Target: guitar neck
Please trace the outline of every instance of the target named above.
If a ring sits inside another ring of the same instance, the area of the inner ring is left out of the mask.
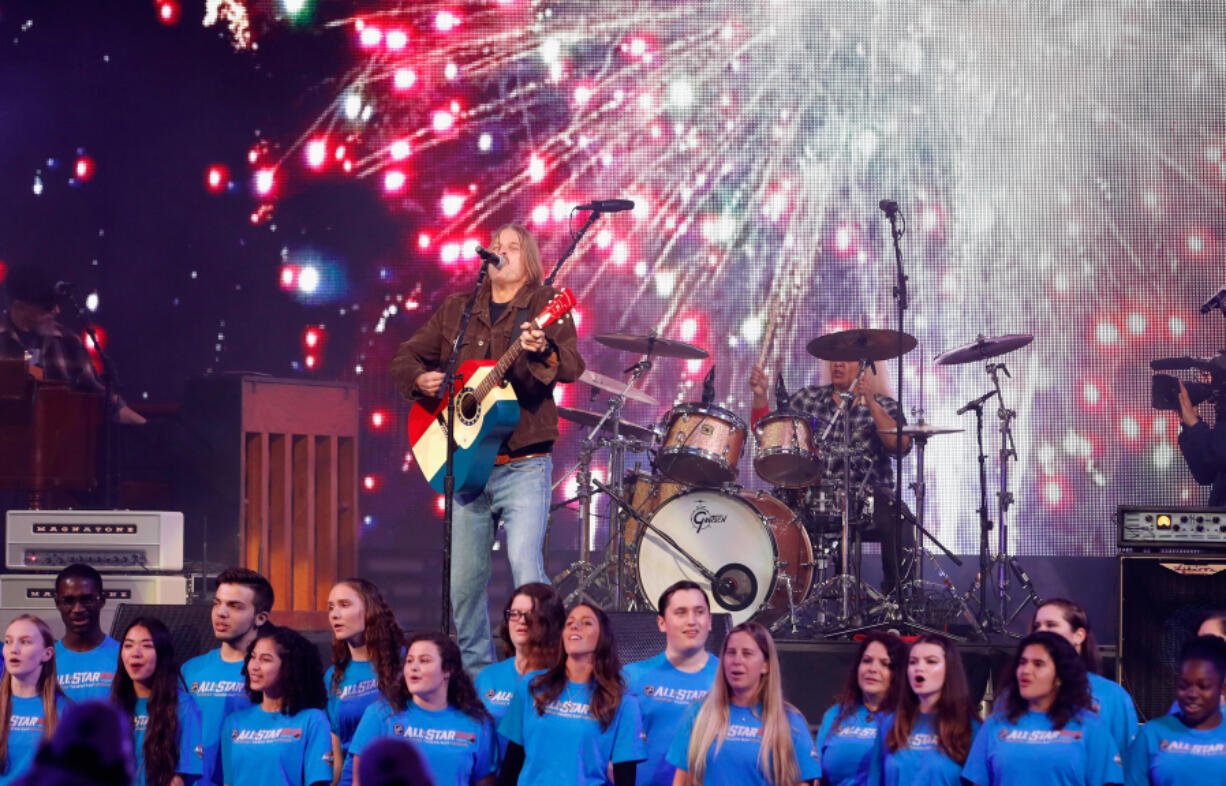
[[[506,373],[522,353],[523,349],[521,341],[516,340],[500,358],[493,370],[485,378],[474,392],[474,396],[477,401],[483,401],[488,393],[495,387],[501,384]]]

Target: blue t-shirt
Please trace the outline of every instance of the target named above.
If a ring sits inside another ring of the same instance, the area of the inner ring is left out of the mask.
[[[871,767],[873,750],[883,721],[888,717],[888,713],[872,713],[862,704],[858,706],[855,712],[842,720],[836,731],[833,727],[840,708],[836,703],[824,713],[817,735],[816,742],[822,771],[829,786],[851,786],[864,783]]]
[[[666,760],[669,749],[685,714],[690,705],[705,698],[719,672],[718,659],[710,653],[702,670],[692,673],[683,672],[671,664],[663,652],[654,657],[624,666],[623,673],[628,691],[636,698],[639,704],[647,746],[647,759],[636,768],[636,786],[671,786],[676,768]]]
[[[1088,673],[1092,701],[1101,721],[1111,734],[1118,750],[1121,754],[1125,753],[1138,728],[1138,718],[1132,698],[1119,684],[1097,674]]]
[[[493,719],[495,726],[500,722],[510,704],[512,696],[521,676],[515,667],[515,659],[512,657],[482,669],[475,680],[475,687],[487,711]],[[499,761],[505,756],[507,739],[498,733]]]
[[[961,776],[979,786],[1100,786],[1104,783],[1123,783],[1122,761],[1110,733],[1095,714],[1084,712],[1068,722],[1063,730],[1054,730],[1051,721],[1045,713],[1029,711],[1021,716],[1015,724],[1009,722],[1003,713],[996,712],[983,724],[974,741]]]
[[[646,757],[639,706],[633,696],[623,694],[612,723],[604,731],[589,709],[593,683],[568,683],[562,692],[539,716],[528,687],[531,679],[541,672],[533,671],[520,678],[508,709],[498,727],[499,733],[525,749],[525,761],[518,780],[519,786],[604,786],[607,782],[606,769],[612,763],[643,761]]]
[[[1149,722],[1141,727],[1126,755],[1125,784],[1132,786],[1226,786],[1226,721],[1211,730],[1198,730],[1187,727],[1177,716],[1167,715]]]
[[[177,698],[176,712],[179,726],[178,737],[178,763],[175,769],[175,773],[185,776],[185,781],[189,783],[201,775],[203,766],[203,747],[201,743],[200,713],[190,695],[180,691]],[[134,756],[136,768],[136,775],[133,781],[135,786],[144,786],[146,776],[144,754],[144,743],[149,719],[146,699],[138,697],[132,719],[133,729]]]
[[[207,785],[221,786],[222,780],[220,743],[223,723],[232,712],[253,706],[245,691],[242,661],[230,662],[224,661],[218,648],[187,661],[181,669],[184,682],[200,713],[202,754],[203,760],[202,780]]]
[[[13,695],[9,723],[8,752],[7,764],[0,775],[0,786],[7,784],[24,774],[32,762],[35,753],[43,738],[45,723],[42,696],[25,698]],[[63,697],[59,697],[56,702],[57,716],[61,716],[68,703]]]
[[[730,704],[728,729],[721,745],[712,744],[706,754],[704,786],[770,786],[770,782],[760,768],[758,763],[763,725],[760,717],[761,705],[751,708]],[[822,773],[814,743],[803,716],[793,708],[788,707],[787,714],[800,780],[807,781],[820,777]],[[695,720],[702,705],[696,702],[687,709],[667,754],[667,761],[673,768],[688,771],[688,750]]]
[[[935,713],[918,713],[906,746],[891,752],[885,742],[896,718],[892,714],[882,722],[873,754],[869,782],[886,786],[960,786],[962,765],[951,758],[941,749]],[[972,738],[981,725],[977,720],[972,719]]]
[[[379,737],[394,736],[412,741],[423,755],[433,776],[435,786],[466,786],[498,770],[497,737],[492,720],[488,718],[478,720],[453,707],[435,711],[425,709],[412,703],[402,712],[396,713],[385,699],[379,699],[367,708],[350,742],[350,754],[357,757]]]
[[[84,652],[75,652],[65,648],[62,639],[55,644],[56,667],[58,683],[67,697],[75,702],[94,700],[108,701],[110,696],[115,671],[119,666],[120,643],[107,635],[95,649]]]
[[[380,695],[377,679],[371,661],[349,661],[338,690],[332,690],[332,682],[335,666],[329,668],[325,675],[324,682],[328,697],[327,711],[332,733],[339,739],[344,760],[339,786],[351,786],[353,779],[352,760],[348,753],[350,741],[365,711]]]
[[[258,705],[232,713],[224,722],[222,737],[222,755],[224,782],[228,786],[306,786],[319,782],[330,783],[333,777],[333,760],[330,729],[325,711],[317,709],[306,709],[292,716],[277,712],[267,712]]]

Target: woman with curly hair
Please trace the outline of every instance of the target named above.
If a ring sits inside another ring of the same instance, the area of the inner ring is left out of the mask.
[[[969,688],[960,653],[953,641],[939,634],[924,634],[911,643],[907,662],[906,681],[894,714],[883,721],[873,756],[870,782],[890,786],[959,786],[961,772],[980,722]]]
[[[1073,645],[1085,666],[1090,687],[1091,706],[1110,731],[1118,749],[1123,755],[1136,734],[1139,726],[1138,717],[1132,697],[1121,685],[1100,675],[1101,661],[1098,645],[1091,628],[1088,615],[1083,607],[1074,601],[1063,598],[1046,599],[1037,609],[1032,624],[1032,631],[1047,630],[1061,635]]]
[[[873,750],[878,737],[880,721],[894,711],[902,691],[903,681],[896,672],[906,661],[906,646],[896,634],[870,630],[861,640],[853,663],[847,674],[843,689],[836,697],[836,703],[824,713],[816,738],[823,776],[822,781],[829,786],[852,786],[863,782],[871,767]]]
[[[784,700],[780,668],[773,639],[762,625],[748,621],[730,630],[720,655],[720,673],[704,700],[691,706],[684,717],[666,758],[676,769],[673,786],[785,786],[810,782],[822,773],[804,715]]]
[[[1101,786],[1124,783],[1120,756],[1109,731],[1093,710],[1085,666],[1075,649],[1064,637],[1049,631],[1039,631],[1022,639],[999,696],[996,709],[976,734],[961,777],[978,786],[1029,786],[1036,784],[1063,786]]]
[[[562,637],[563,658],[545,672],[530,672],[521,679],[497,731],[509,741],[498,783],[502,786],[605,786],[611,766],[615,786],[633,786],[636,764],[646,758],[640,713],[636,700],[626,692],[614,636],[607,615],[599,608],[583,602],[572,607],[567,616]]]
[[[331,726],[334,763],[334,780],[341,786],[350,786],[353,780],[353,763],[349,751],[350,741],[364,712],[380,696],[396,696],[400,679],[404,635],[392,611],[375,584],[363,578],[347,578],[336,583],[328,595],[329,621],[333,630],[332,663],[324,677],[328,697],[327,712]]]
[[[14,619],[5,630],[3,647],[4,663],[3,675],[0,679],[0,784],[9,784],[30,765],[41,742],[50,738],[68,701],[57,684],[54,635],[46,622],[35,616],[24,614]]]
[[[261,629],[248,652],[244,668],[247,692],[253,704],[250,708],[235,711],[225,721],[222,732],[222,761],[225,786],[307,786],[331,783],[333,776],[331,734],[325,709],[327,701],[318,649],[300,634],[288,628],[268,625]]]
[[[182,786],[203,775],[203,760],[198,747],[202,745],[200,713],[181,679],[170,632],[161,620],[150,617],[140,617],[131,622],[120,638],[120,664],[112,684],[112,700],[131,718],[136,772],[133,782],[136,786]]]
[[[380,698],[366,710],[350,743],[356,773],[360,766],[362,754],[380,737],[395,736],[411,741],[424,756],[436,786],[493,786],[498,764],[497,737],[492,720],[478,697],[472,681],[464,670],[459,646],[448,636],[433,630],[410,635],[398,692],[392,699]]]
[[[509,600],[503,614],[504,623],[499,633],[508,654],[506,659],[485,668],[477,676],[475,682],[477,692],[496,725],[506,712],[517,684],[524,675],[532,671],[545,670],[555,665],[561,654],[562,629],[565,622],[566,613],[562,598],[551,585],[532,581],[516,589]],[[506,753],[506,739],[500,736],[500,757]]]

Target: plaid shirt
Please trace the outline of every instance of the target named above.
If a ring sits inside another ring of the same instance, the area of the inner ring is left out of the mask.
[[[103,394],[106,388],[99,378],[91,358],[82,341],[57,322],[48,320],[40,325],[38,341],[26,344],[7,311],[0,320],[0,356],[11,358],[21,358],[28,352],[31,356],[30,363],[43,369],[44,379],[50,381],[68,381],[74,389],[84,392]],[[125,405],[117,394],[113,394],[112,406],[115,410]]]
[[[867,485],[892,486],[894,476],[890,459],[896,454],[886,449],[877,433],[877,428],[868,406],[857,401],[852,404],[850,419],[850,445],[859,455],[853,455],[850,464],[850,472],[853,488],[859,487],[867,481]],[[839,413],[839,403],[832,395],[833,385],[807,386],[797,391],[789,400],[789,408],[814,417],[814,441],[819,440],[830,423],[834,424],[826,438],[825,445],[842,446],[843,423]],[[842,486],[843,458],[828,451],[818,449],[825,465],[823,478]],[[897,402],[893,398],[877,395],[876,399],[892,419],[901,426],[906,424]]]

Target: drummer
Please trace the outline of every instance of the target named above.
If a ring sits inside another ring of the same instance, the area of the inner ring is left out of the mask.
[[[888,433],[906,422],[895,399],[887,397],[879,379],[871,368],[866,370],[855,387],[850,419],[850,443],[853,453],[849,473],[853,495],[872,492],[875,488],[888,489],[893,487],[894,477],[890,459],[897,454],[899,436]],[[826,442],[835,443],[841,441],[843,422],[838,416],[841,405],[840,393],[850,390],[859,370],[859,363],[852,361],[825,361],[830,384],[805,386],[789,398],[788,409],[814,418],[814,440],[820,439],[825,434]],[[883,560],[883,589],[887,594],[894,590],[900,571],[892,556],[897,545],[901,550],[913,548],[915,534],[905,527],[901,542],[896,544],[897,521],[881,531]],[[759,366],[751,368],[749,384],[753,394],[751,420],[753,424],[769,413],[768,378]],[[827,452],[822,458],[824,462],[823,482],[841,489],[843,482],[843,458]],[[910,438],[904,435],[901,439],[903,453],[910,451]]]

